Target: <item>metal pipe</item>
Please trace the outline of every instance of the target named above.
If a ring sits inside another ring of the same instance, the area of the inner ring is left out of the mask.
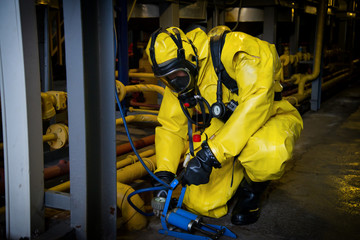
[[[137,115],[129,115],[125,117],[125,119],[127,123],[134,122],[149,122],[158,123],[156,115],[148,114],[141,114]],[[116,120],[116,125],[122,125],[123,123],[123,119],[121,118],[117,119]]]
[[[138,159],[136,155],[131,155],[129,156],[128,156],[124,159],[117,162],[116,167],[118,169],[119,169],[134,163],[138,161]],[[154,148],[143,152],[138,155],[143,158],[148,157],[155,154],[155,150]]]
[[[49,134],[43,135],[43,142],[46,142],[56,140],[58,138],[57,135],[58,134],[53,133]],[[0,150],[3,149],[3,143],[0,143]]]
[[[116,84],[117,92],[119,95],[119,100],[122,101],[125,97],[127,93],[134,92],[139,92],[139,91],[143,92],[147,92],[154,91],[162,95],[164,94],[164,88],[160,86],[152,84],[145,84],[129,85],[125,86],[124,84],[117,80],[116,79]]]
[[[131,105],[135,107],[141,107],[149,109],[153,109],[158,110],[160,109],[160,105],[156,104],[148,104],[140,102],[137,102],[133,100],[131,100],[130,102],[130,106]]]
[[[135,147],[138,149],[151,145],[155,143],[155,135],[151,135],[135,141],[134,142]],[[132,148],[130,143],[125,143],[127,144],[118,145],[116,148],[116,152],[117,156],[122,155],[131,151],[132,151]]]
[[[125,87],[127,93],[132,92],[139,92],[139,91],[143,92],[147,92],[154,91],[162,95],[164,95],[164,88],[160,86],[152,84],[138,84],[136,85],[129,85]]]
[[[139,72],[135,72],[129,71],[128,76],[134,78],[152,78],[152,79],[156,78],[154,74],[152,73]],[[116,69],[115,73],[115,77],[118,78],[118,72]]]
[[[129,204],[127,200],[127,196],[133,192],[135,191],[129,186],[125,184],[118,182],[117,183],[117,207],[121,210],[123,223],[124,223],[127,229],[131,231],[134,230],[140,230],[144,228],[147,224],[147,220],[145,216],[144,216],[138,212]],[[133,203],[137,207],[143,211],[145,211],[145,206],[144,202],[137,193],[131,199]]]
[[[130,74],[129,72],[129,77],[138,78],[156,78],[154,74],[152,73],[141,73],[131,72]]]
[[[296,83],[298,83],[298,94],[303,96],[304,92],[305,82],[313,80],[317,78],[320,72],[321,62],[322,53],[323,39],[323,34],[325,22],[326,13],[327,5],[327,1],[323,0],[321,0],[320,4],[318,8],[318,15],[317,30],[316,37],[315,52],[313,68],[313,72],[310,74],[295,74],[290,78],[297,78]]]
[[[129,107],[129,112],[146,112],[150,113],[157,114],[160,112],[158,110],[142,109],[138,109],[131,107]]]
[[[142,165],[141,162],[137,162],[133,164],[117,170],[117,181],[119,182],[126,183],[130,183],[137,179],[138,179],[147,175],[148,173]],[[147,166],[152,172],[155,171],[156,167],[156,156],[154,155],[151,157],[147,158],[143,158],[143,160]]]
[[[56,133],[51,133],[49,134],[43,135],[43,142],[52,141],[57,139],[58,137]]]
[[[44,178],[45,180],[53,178],[59,176],[69,173],[69,162],[65,160],[60,160],[57,165],[52,166],[50,167],[44,168]]]
[[[67,181],[65,182],[50,188],[47,190],[55,191],[64,192],[70,189],[70,181]]]
[[[154,169],[154,165],[156,165],[155,161],[155,150],[151,149],[152,150],[148,150],[141,153],[140,154],[141,157],[147,157],[153,155],[154,155],[153,157],[147,158],[144,159],[148,167],[153,171]],[[118,168],[116,169],[121,168],[126,166],[137,161],[137,157],[135,155],[131,155],[124,159],[119,161],[116,166]],[[48,189],[48,190],[64,192],[70,189],[70,181],[66,181],[66,182],[60,184]],[[145,176],[145,174],[141,173],[140,176]],[[129,182],[129,180],[124,180],[125,183]],[[120,180],[123,180],[123,177],[119,177]],[[143,169],[143,167],[141,166],[136,166],[138,167]],[[129,171],[134,171],[130,169],[135,168],[133,167],[129,169],[131,170]],[[133,177],[131,181],[135,180]],[[123,171],[120,171],[121,175]]]
[[[285,99],[291,103],[292,105],[297,106],[299,105],[299,103],[310,97],[311,93],[311,89],[307,89],[303,94],[297,94],[299,93],[289,96],[283,98]],[[330,88],[330,87],[338,82],[343,79],[350,76],[351,75],[351,71],[348,72],[343,74],[342,74],[334,78],[329,80],[322,84],[322,91],[324,91]]]

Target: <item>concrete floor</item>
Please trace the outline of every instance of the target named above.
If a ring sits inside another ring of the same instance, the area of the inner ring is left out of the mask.
[[[340,92],[322,103],[321,109],[317,112],[308,111],[303,115],[304,129],[300,138],[297,142],[293,158],[289,163],[285,175],[279,180],[271,183],[264,200],[262,214],[258,222],[248,226],[235,226],[231,224],[229,215],[219,219],[204,219],[208,223],[217,224],[226,226],[238,235],[238,239],[335,239],[360,239],[360,80],[353,82]],[[176,239],[156,233],[161,227],[159,219],[152,217],[147,228],[141,231],[133,232],[120,231],[117,239]],[[225,236],[220,239],[230,239]]]

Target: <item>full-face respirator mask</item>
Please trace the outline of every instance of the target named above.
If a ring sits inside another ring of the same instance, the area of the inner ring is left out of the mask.
[[[194,107],[196,104],[196,99],[194,98],[196,94],[195,90],[196,86],[196,79],[198,72],[198,58],[195,47],[189,39],[188,40],[194,52],[193,60],[197,63],[195,65],[186,59],[181,37],[179,31],[175,28],[172,29],[175,35],[167,31],[160,28],[152,34],[151,39],[151,44],[149,50],[152,63],[153,71],[156,77],[160,78],[162,82],[174,92],[178,94],[178,98],[182,104],[183,104],[187,107]],[[177,58],[171,59],[165,62],[158,64],[155,57],[155,42],[157,37],[160,33],[164,33],[168,34],[177,46]]]

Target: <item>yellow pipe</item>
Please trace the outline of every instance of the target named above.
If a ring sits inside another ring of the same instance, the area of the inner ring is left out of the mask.
[[[0,208],[0,215],[1,215],[5,214],[6,208],[5,206],[4,206]]]
[[[122,168],[126,166],[134,163],[138,161],[138,159],[136,155],[130,155],[124,159],[117,162],[116,167],[117,169]],[[146,151],[145,151],[139,154],[142,158],[148,157],[155,154],[155,149],[151,149]]]
[[[160,112],[158,110],[142,109],[138,109],[131,107],[129,107],[129,112],[146,112],[150,113],[157,114]]]
[[[125,184],[118,182],[117,183],[117,205],[121,212],[122,216],[122,221],[124,225],[125,223],[126,228],[131,231],[136,230],[140,230],[144,228],[147,224],[147,220],[145,216],[144,216],[138,212],[131,206],[127,200],[128,195],[135,191],[129,186]],[[135,194],[131,199],[132,203],[137,207],[143,211],[145,211],[145,205],[143,201],[138,194]]]
[[[149,73],[141,72],[143,73],[129,71],[128,75],[129,77],[138,78],[156,78],[154,74],[153,73]],[[118,78],[118,72],[116,69],[115,73],[115,77]]]
[[[138,91],[145,92],[154,91],[162,95],[164,95],[164,88],[160,86],[152,84],[139,84],[135,85],[127,85],[125,88],[127,93],[130,92],[140,92]]]
[[[67,181],[65,182],[50,188],[48,190],[63,192],[64,192],[70,189],[70,181]]]
[[[126,183],[130,183],[135,180],[147,175],[148,173],[142,165],[141,162],[137,162],[133,164],[117,170],[117,181],[119,182]],[[156,168],[156,157],[154,154],[154,156],[147,158],[143,158],[143,160],[147,167],[153,172]]]
[[[152,73],[143,73],[129,72],[129,77],[138,78],[156,78],[154,74]]]
[[[52,141],[57,139],[58,137],[56,133],[51,133],[49,134],[43,135],[43,142]]]
[[[122,83],[120,81],[116,80],[116,84],[117,92],[119,95],[119,100],[122,101],[125,97],[127,93],[132,92],[137,92],[141,91],[143,92],[154,91],[162,95],[164,94],[164,88],[160,86],[152,84],[144,84],[130,85],[126,86]]]
[[[310,97],[312,89],[308,89],[302,94],[297,94],[299,93],[286,97],[283,98],[291,103],[291,104],[296,106],[301,102]],[[329,80],[322,84],[322,91],[323,91],[329,88],[334,84],[343,79],[350,76],[351,75],[351,71],[348,72],[343,74],[342,74],[334,78]]]
[[[57,139],[58,137],[56,133],[51,133],[53,134],[47,134],[42,136],[43,140],[43,142],[52,141]],[[3,149],[3,143],[0,143],[0,149]]]
[[[305,82],[313,80],[317,78],[320,72],[321,58],[322,54],[323,38],[323,34],[325,21],[327,2],[328,1],[322,0],[318,8],[318,24],[317,28],[318,28],[316,36],[315,53],[313,67],[314,65],[313,72],[310,74],[295,74],[291,77],[297,79],[295,83],[298,83],[298,93],[299,95],[303,95],[305,90]]]
[[[156,162],[155,155],[155,149],[150,149],[152,150],[148,150],[141,153],[140,154],[141,157],[145,157],[149,156],[154,155],[153,157],[143,159],[148,167],[153,171],[155,170]],[[118,177],[118,181],[123,179],[124,183],[130,182],[137,179],[136,177],[134,180],[134,176],[136,176],[140,175],[140,177],[147,175],[141,170],[143,169],[145,170],[139,161],[138,163],[135,168],[137,168],[141,169],[140,171],[141,173],[137,175],[137,174],[133,175],[133,173],[129,174],[131,178],[130,180],[124,180],[124,177],[125,176],[126,177],[129,175],[124,174],[123,176]],[[68,191],[70,188],[70,180],[50,188],[48,190],[64,192],[64,191]],[[135,155],[131,155],[133,156],[129,156],[126,158],[117,162],[117,169],[122,167],[125,166],[129,165],[128,162],[136,162],[137,160],[137,156],[135,159]],[[123,171],[118,170],[118,176],[120,172],[121,176],[123,173]],[[131,168],[127,168],[127,170],[130,169],[130,171],[134,171],[135,170],[131,170],[135,167],[131,167]],[[135,165],[134,163],[130,166]]]
[[[126,92],[125,85],[121,82],[117,80],[116,81],[116,86],[119,99],[121,101],[125,98],[126,94]]]
[[[137,115],[130,115],[125,117],[125,119],[127,123],[134,122],[149,122],[158,123],[156,115],[146,114],[141,114]],[[117,119],[116,120],[116,125],[120,125],[123,124],[123,119],[121,118]]]

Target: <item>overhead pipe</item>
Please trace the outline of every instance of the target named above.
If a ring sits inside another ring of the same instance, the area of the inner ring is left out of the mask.
[[[323,43],[323,36],[327,6],[327,1],[323,0],[321,0],[320,4],[318,8],[318,13],[317,30],[316,37],[315,52],[313,68],[313,72],[310,74],[295,74],[291,76],[291,79],[294,79],[296,84],[298,84],[298,93],[299,95],[303,95],[305,90],[304,90],[306,82],[311,81],[317,78],[320,74],[321,62]]]

